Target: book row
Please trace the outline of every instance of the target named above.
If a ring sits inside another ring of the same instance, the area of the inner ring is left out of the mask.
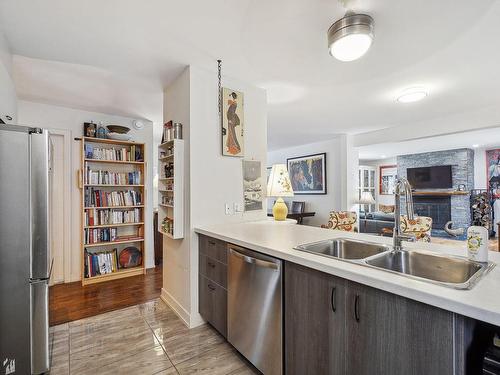
[[[87,207],[102,207],[125,206],[131,206],[142,205],[142,195],[140,192],[132,190],[124,191],[107,191],[91,188],[85,188],[84,205]]]
[[[114,224],[136,223],[141,222],[142,216],[141,209],[135,208],[136,209],[124,210],[115,210],[111,209],[107,210],[100,210],[94,209],[86,210],[84,216],[85,226],[92,226]]]
[[[117,228],[97,228],[93,229],[84,229],[84,244],[92,244],[104,242],[111,242],[116,241],[118,237],[117,234]]]
[[[118,263],[117,250],[116,248],[112,250],[103,251],[95,253],[91,253],[86,250],[84,259],[85,263],[84,272],[87,278],[111,273],[115,272],[119,269]]]
[[[85,158],[90,159],[100,160],[121,161],[144,161],[144,156],[143,156],[141,147],[133,145],[129,147],[117,148],[112,147],[108,148],[97,147],[91,144],[85,144]]]
[[[87,163],[86,163],[84,179],[84,184],[103,184],[110,185],[108,184],[132,185],[138,185],[142,183],[141,175],[141,171],[125,172],[120,173],[102,170],[91,170]]]

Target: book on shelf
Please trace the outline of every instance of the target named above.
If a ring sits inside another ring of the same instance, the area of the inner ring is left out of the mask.
[[[88,162],[86,162],[85,165],[84,184],[101,184],[108,185],[112,184],[129,185],[140,185],[142,180],[141,175],[141,171],[123,172],[115,172],[103,170],[92,170],[90,167]]]
[[[84,218],[85,226],[109,225],[110,224],[119,224],[136,223],[141,222],[142,217],[140,208],[135,208],[128,210],[116,210],[112,209],[102,210],[90,209],[85,211]]]
[[[115,247],[114,249],[101,251],[91,252],[87,249],[85,249],[84,258],[84,273],[86,278],[94,277],[95,276],[109,274],[118,271],[119,268],[118,263],[117,249]]]
[[[85,207],[102,207],[125,206],[133,206],[142,205],[142,196],[141,192],[132,190],[124,191],[107,191],[91,188],[93,187],[89,187],[85,189],[84,196],[84,203]]]
[[[107,148],[103,147],[98,147],[94,145],[89,143],[85,143],[84,150],[86,159],[102,160],[113,161],[135,161],[140,162],[144,161],[144,157],[142,151],[142,147],[137,145],[132,145],[129,147],[123,147],[119,148],[111,147]]]

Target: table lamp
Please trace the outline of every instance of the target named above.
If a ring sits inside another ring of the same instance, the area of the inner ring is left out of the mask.
[[[267,188],[268,197],[278,197],[273,207],[273,216],[276,221],[283,221],[287,219],[288,209],[282,197],[293,197],[294,193],[291,184],[287,168],[285,164],[276,164],[272,166]]]
[[[364,191],[366,192],[362,192],[360,197],[357,201],[356,204],[357,202],[360,206],[363,205],[375,204],[376,202],[371,193],[372,192]],[[366,212],[364,209],[365,217],[365,221],[366,219]]]

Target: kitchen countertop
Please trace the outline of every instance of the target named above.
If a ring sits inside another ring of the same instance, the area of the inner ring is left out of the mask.
[[[356,233],[352,233],[299,225],[276,225],[265,220],[252,222],[212,225],[195,228],[195,232],[203,234],[288,261],[376,288],[492,324],[500,326],[500,266],[500,253],[489,251],[489,260],[498,265],[480,279],[471,290],[458,290],[414,279],[361,265],[304,252],[292,249],[297,245],[335,238],[350,238],[372,242],[391,244],[392,238]],[[462,248],[430,243],[405,243],[407,249],[428,250],[443,254],[465,256],[465,244]]]

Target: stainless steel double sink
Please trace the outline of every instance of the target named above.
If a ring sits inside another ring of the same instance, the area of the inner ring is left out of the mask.
[[[364,241],[344,238],[337,238],[298,246],[294,249],[354,263],[433,283],[458,289],[471,289],[477,280],[493,267],[495,263],[483,263],[472,261],[464,257],[443,255],[423,250],[393,250],[392,246]]]

